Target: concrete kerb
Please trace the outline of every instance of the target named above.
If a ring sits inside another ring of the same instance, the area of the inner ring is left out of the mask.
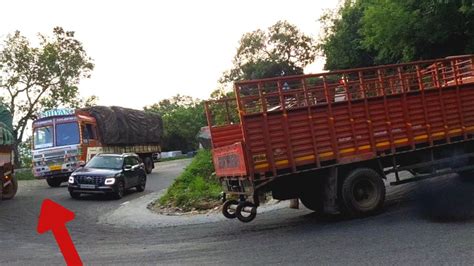
[[[184,225],[192,225],[217,222],[230,221],[219,212],[218,213],[198,214],[168,215],[158,214],[153,212],[147,208],[148,205],[165,194],[166,189],[160,191],[148,194],[136,199],[122,203],[120,207],[99,217],[99,223],[120,227],[130,227],[134,228],[153,227],[166,227]],[[281,202],[272,202],[268,204],[260,206],[258,209],[258,214],[289,207],[289,201],[283,201]]]

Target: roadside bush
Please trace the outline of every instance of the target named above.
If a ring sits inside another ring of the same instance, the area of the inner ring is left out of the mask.
[[[14,173],[17,180],[34,180],[35,178],[33,174],[31,169],[16,169]]]
[[[167,191],[165,195],[159,199],[159,205],[166,206],[177,207],[185,211],[189,211],[193,209],[200,210],[208,209],[214,207],[218,203],[221,187],[217,179],[212,176],[214,169],[212,162],[211,152],[207,150],[200,150],[186,169],[175,181]]]

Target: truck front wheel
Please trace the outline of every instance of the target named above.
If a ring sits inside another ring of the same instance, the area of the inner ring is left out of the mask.
[[[52,187],[59,187],[63,181],[62,178],[47,178],[46,180],[49,186]]]
[[[16,178],[14,176],[10,181],[10,182],[7,186],[3,187],[3,183],[1,183],[1,184],[3,188],[1,195],[1,199],[3,200],[7,200],[11,199],[16,195],[18,188],[18,183]]]
[[[343,181],[341,189],[341,194],[342,198],[341,202],[341,210],[343,213],[353,217],[360,217],[372,214],[380,210],[383,205],[385,198],[385,186],[383,180],[377,172],[369,168],[358,168],[349,173],[349,174]]]

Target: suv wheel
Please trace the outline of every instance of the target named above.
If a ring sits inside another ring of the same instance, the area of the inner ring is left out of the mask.
[[[124,195],[125,190],[124,183],[122,180],[118,180],[120,181],[118,182],[116,192],[114,194],[114,198],[117,199],[121,199]]]
[[[136,190],[139,192],[143,192],[145,190],[146,182],[146,175],[143,175],[140,179],[139,185],[137,187],[136,185]]]
[[[81,194],[82,193],[70,191],[69,193],[70,193],[71,198],[75,199],[79,199]]]

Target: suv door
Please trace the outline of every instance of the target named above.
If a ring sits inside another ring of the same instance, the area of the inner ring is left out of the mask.
[[[132,156],[128,156],[124,158],[124,175],[126,180],[125,181],[125,185],[127,189],[132,187],[136,185],[137,181],[136,166],[134,166],[135,162]],[[125,166],[130,166],[131,168],[132,169],[125,170]]]
[[[142,168],[138,157],[132,156],[131,157],[132,166],[133,180],[133,184],[136,185],[134,186],[139,185],[141,173]]]

